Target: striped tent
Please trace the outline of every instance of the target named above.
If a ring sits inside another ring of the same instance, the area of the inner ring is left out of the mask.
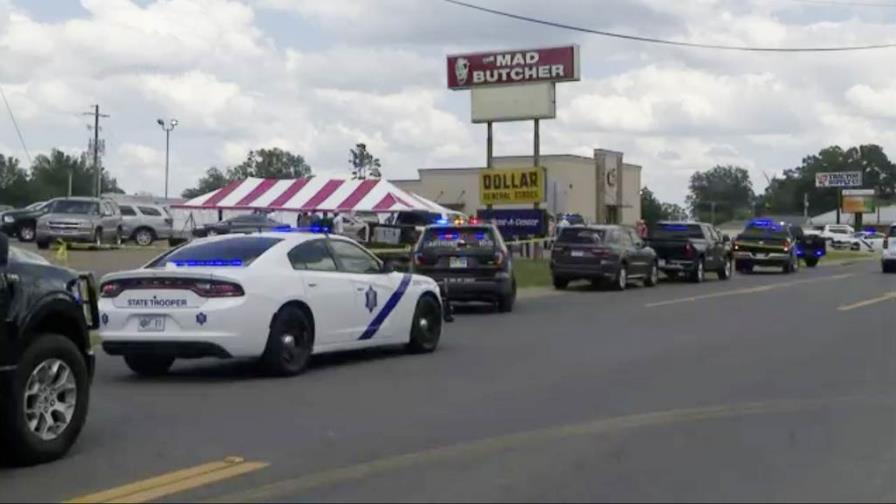
[[[248,210],[291,211],[388,212],[404,210],[422,210],[450,214],[455,212],[410,192],[402,190],[386,180],[352,180],[313,177],[298,179],[272,179],[250,178],[232,182],[222,188],[194,198],[177,205],[172,208],[215,210]]]

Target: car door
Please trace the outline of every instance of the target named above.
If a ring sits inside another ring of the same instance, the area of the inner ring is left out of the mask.
[[[620,257],[624,258],[628,264],[628,275],[638,275],[643,274],[644,267],[634,248],[634,244],[631,237],[625,228],[615,228],[610,234],[612,242],[619,252]]]
[[[101,214],[101,223],[103,230],[103,236],[104,240],[111,240],[115,237],[117,230],[120,225],[120,218],[116,213],[110,203],[106,201],[100,202]]]
[[[135,207],[128,205],[122,205],[119,207],[122,217],[123,237],[130,237],[134,230],[138,221],[137,214]]]
[[[138,209],[142,216],[141,223],[149,227],[150,227],[158,238],[163,239],[170,237],[170,226],[165,219],[166,217],[160,208],[151,206],[139,206]]]
[[[308,303],[314,317],[316,346],[324,347],[345,341],[355,334],[354,324],[347,320],[346,314],[354,308],[354,286],[350,277],[340,271],[324,237],[301,243],[289,251],[287,256],[294,271],[293,281],[301,282],[307,295],[305,301]]]
[[[631,258],[630,262],[631,274],[647,274],[649,271],[649,260],[651,255],[646,248],[644,241],[640,238],[635,230],[631,228],[624,228],[624,232],[627,238],[630,249],[629,253]]]
[[[706,244],[705,262],[704,267],[708,270],[713,270],[718,269],[721,265],[720,237],[716,235],[714,228],[708,225],[703,225],[701,226]]]
[[[357,330],[352,339],[376,343],[394,338],[396,328],[395,317],[390,316],[407,287],[400,273],[383,273],[381,262],[366,250],[354,243],[345,240],[331,239],[329,243],[341,271],[350,278],[354,289],[354,300],[355,306],[350,315],[346,313],[346,318],[352,320]]]

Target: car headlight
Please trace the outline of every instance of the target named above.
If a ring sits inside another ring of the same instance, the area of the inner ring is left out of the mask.
[[[15,222],[15,218],[12,216],[7,215],[3,216],[3,222],[6,223],[11,223]]]

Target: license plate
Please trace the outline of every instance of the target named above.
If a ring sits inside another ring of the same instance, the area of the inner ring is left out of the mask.
[[[662,267],[666,265],[666,260],[662,258],[660,258],[657,260],[658,266]]]
[[[578,250],[574,250],[572,251],[571,252],[571,256],[576,257],[584,257],[584,251]]]
[[[470,283],[475,281],[475,279],[473,278],[449,278],[446,280],[450,283]]]
[[[159,315],[157,316],[142,316],[138,318],[138,332],[160,332],[165,330],[165,317]]]
[[[449,268],[467,268],[467,257],[451,257],[449,260]]]

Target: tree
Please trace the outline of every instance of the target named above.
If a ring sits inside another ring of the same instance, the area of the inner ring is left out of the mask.
[[[73,156],[65,153],[57,149],[53,149],[49,155],[40,154],[34,158],[31,168],[29,183],[32,198],[38,200],[44,200],[56,197],[67,196],[69,176],[71,174],[72,196],[91,196],[95,194],[95,171],[87,155]],[[122,193],[115,179],[110,176],[107,170],[102,171],[101,189],[102,193]]]
[[[27,171],[21,167],[18,158],[6,157],[0,154],[0,202],[18,207],[26,205],[31,203],[31,188],[29,183]]]
[[[381,178],[381,164],[379,158],[375,158],[367,149],[366,144],[362,143],[357,143],[354,149],[349,149],[352,157],[349,161],[352,167],[352,178],[356,180],[362,180],[368,178]]]
[[[689,185],[690,193],[687,197],[686,201],[694,217],[702,221],[710,221],[714,224],[731,220],[737,218],[747,218],[752,212],[752,204],[755,196],[749,174],[745,168],[729,165],[725,166],[717,165],[710,170],[703,172],[696,172],[691,176]]]
[[[222,171],[216,167],[210,167],[199,181],[197,187],[184,190],[181,197],[188,199],[194,198],[212,191],[219,189],[228,183],[228,179]]]
[[[682,221],[688,219],[688,214],[686,210],[681,206],[677,204],[664,202],[662,205],[662,212],[666,220],[678,221]]]
[[[642,218],[648,227],[652,227],[659,221],[669,220],[670,221],[678,221],[687,219],[687,212],[680,205],[671,203],[662,202],[658,200],[649,188],[645,187],[640,191],[641,201],[641,210]]]
[[[804,194],[808,199],[810,214],[817,214],[837,209],[837,191],[833,188],[815,188],[815,174],[822,172],[857,171],[863,172],[863,187],[876,189],[879,196],[884,199],[891,199],[896,193],[896,166],[888,158],[880,146],[871,144],[844,149],[838,146],[830,146],[823,149],[816,154],[804,157],[800,166],[784,170],[782,177],[776,177],[771,180],[761,200],[764,211],[775,213],[803,213]]]
[[[311,173],[311,167],[307,164],[302,156],[277,148],[251,150],[243,163],[227,170],[227,179],[232,180],[239,180],[251,177],[279,179],[288,179],[308,177]]]

